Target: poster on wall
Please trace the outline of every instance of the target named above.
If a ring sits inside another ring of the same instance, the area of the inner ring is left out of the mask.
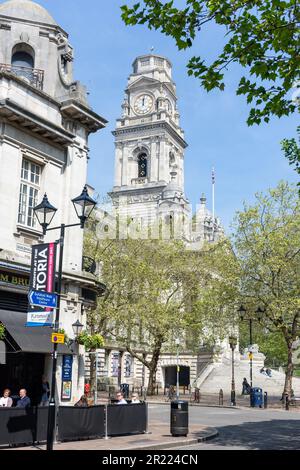
[[[132,356],[128,355],[126,355],[125,360],[125,377],[131,377],[133,375],[132,372],[133,360]]]
[[[72,374],[73,356],[71,355],[65,355],[63,356],[62,373],[62,381],[72,381]]]
[[[119,368],[120,354],[118,353],[112,353],[112,364],[111,362],[112,370],[112,377],[118,377],[119,373]]]
[[[62,369],[62,392],[61,399],[64,400],[71,400],[72,380],[72,376],[73,356],[71,355],[65,355],[63,356]]]
[[[70,381],[63,381],[62,384],[62,388],[61,399],[64,400],[71,400],[72,386],[72,382]]]

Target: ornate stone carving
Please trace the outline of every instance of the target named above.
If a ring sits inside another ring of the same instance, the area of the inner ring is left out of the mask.
[[[25,43],[28,43],[30,39],[29,34],[27,32],[23,32],[22,34],[21,32],[20,39],[21,41]]]

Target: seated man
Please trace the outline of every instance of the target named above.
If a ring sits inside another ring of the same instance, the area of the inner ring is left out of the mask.
[[[116,399],[117,397],[117,401],[118,400],[116,404],[119,405],[124,405],[126,404],[127,406],[127,402],[124,398],[124,396],[122,392],[117,392]]]
[[[19,393],[20,398],[18,400],[16,406],[18,408],[29,408],[31,405],[31,401],[29,397],[28,398],[26,389],[21,389]]]

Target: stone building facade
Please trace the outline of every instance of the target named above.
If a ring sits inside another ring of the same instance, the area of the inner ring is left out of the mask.
[[[33,207],[42,201],[43,194],[47,193],[49,200],[58,210],[53,223],[57,225],[79,222],[70,201],[81,193],[87,179],[88,147],[88,135],[105,127],[107,121],[92,110],[88,103],[85,87],[73,78],[73,68],[74,52],[67,34],[43,7],[30,0],[10,0],[0,4],[0,218],[1,222],[0,239],[0,321],[6,328],[6,363],[0,365],[0,388],[9,387],[15,393],[21,387],[26,387],[34,402],[38,401],[37,390],[43,373],[50,377],[52,364],[51,353],[50,329],[40,328],[33,332],[25,328],[32,245],[57,240],[60,232],[51,232],[43,237],[41,228],[33,216]],[[78,319],[85,325],[86,309],[94,305],[97,288],[95,277],[84,270],[82,258],[83,231],[77,227],[66,231],[63,272],[63,290],[61,309],[61,325],[69,337],[73,337],[72,324]],[[73,356],[72,392],[67,403],[73,403],[83,391],[84,379],[84,352],[82,348],[71,350],[63,347],[59,353],[57,374],[58,398],[61,398],[61,367],[64,353]]]
[[[110,213],[99,208],[98,217],[103,227],[115,224],[116,214],[126,222],[133,222],[141,228],[162,222],[169,226],[169,222],[173,221],[174,237],[183,239],[189,249],[199,249],[205,241],[213,242],[223,235],[223,229],[219,219],[213,217],[206,204],[206,199],[203,194],[193,218],[191,206],[185,194],[184,173],[185,150],[187,146],[180,123],[180,116],[177,103],[176,86],[172,78],[172,65],[168,59],[160,55],[148,54],[136,58],[133,64],[133,71],[129,77],[122,106],[122,116],[117,121],[116,128],[113,134],[115,138],[115,170],[114,185],[110,194],[112,201],[112,209]],[[99,380],[121,383],[148,385],[148,370],[138,361],[130,356],[120,344],[111,344],[107,341],[105,349],[98,351],[98,374]],[[199,348],[199,354],[189,352],[184,344],[180,345],[179,364],[181,368],[180,379],[182,385],[193,384],[205,366],[213,360],[214,352]],[[162,387],[176,383],[176,351],[166,348],[160,357],[157,374],[157,381]],[[89,359],[87,355],[86,371],[89,375]]]

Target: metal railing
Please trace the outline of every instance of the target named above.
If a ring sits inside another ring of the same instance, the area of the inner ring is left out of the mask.
[[[44,76],[44,70],[36,69],[28,67],[19,66],[8,64],[0,64],[0,72],[8,72],[22,79],[39,90],[43,90]]]
[[[83,271],[93,274],[95,274],[97,269],[97,266],[95,260],[89,257],[85,256],[83,256],[82,261],[82,267]]]

